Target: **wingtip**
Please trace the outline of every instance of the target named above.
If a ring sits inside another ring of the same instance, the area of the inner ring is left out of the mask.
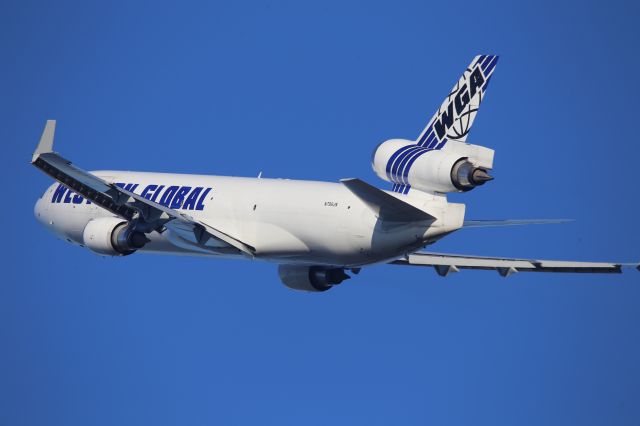
[[[47,120],[46,124],[41,137],[38,145],[32,156],[32,164],[36,161],[40,154],[53,151],[53,144],[56,124],[56,120]]]

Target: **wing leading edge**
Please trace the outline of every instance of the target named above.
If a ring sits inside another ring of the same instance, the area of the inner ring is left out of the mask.
[[[545,272],[568,273],[621,273],[624,267],[636,267],[640,272],[640,264],[633,264],[598,262],[583,262],[502,258],[444,254],[423,252],[417,252],[408,255],[404,258],[391,262],[392,264],[412,266],[432,266],[440,276],[446,276],[461,269],[496,270],[501,276],[506,277],[518,272]]]
[[[111,184],[92,174],[77,167],[57,153],[53,151],[53,140],[56,121],[48,120],[38,146],[33,155],[31,163],[36,167],[71,190],[77,193],[110,212],[135,224],[138,231],[146,233],[168,229],[186,239],[193,242],[194,248],[215,252],[221,249],[205,245],[210,239],[215,240],[230,250],[240,252],[251,257],[255,255],[255,249],[230,235],[190,216],[169,208]]]

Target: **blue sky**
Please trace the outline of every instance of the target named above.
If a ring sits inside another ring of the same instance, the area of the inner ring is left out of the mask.
[[[58,119],[56,149],[84,168],[185,172],[327,180],[356,176],[386,188],[370,169],[369,155],[378,142],[392,137],[415,138],[474,54],[500,53],[501,59],[468,141],[496,149],[494,181],[474,191],[451,197],[466,204],[469,219],[562,217],[577,220],[562,226],[463,230],[438,243],[432,250],[487,255],[588,260],[639,261],[637,134],[640,7],[632,2],[264,2],[38,2],[9,0],[0,15],[1,88],[3,198],[3,276],[0,291],[0,425],[329,424],[522,424],[637,425],[640,421],[639,273],[632,271],[621,276],[517,275],[506,280],[491,272],[462,272],[444,281],[429,269],[376,266],[339,288],[322,294],[299,294],[280,285],[274,264],[140,255],[105,260],[51,237],[33,218],[33,204],[51,181],[27,164],[47,118]]]

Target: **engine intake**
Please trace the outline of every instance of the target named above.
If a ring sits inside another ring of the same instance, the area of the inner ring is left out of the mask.
[[[344,269],[340,268],[332,268],[328,269],[314,266],[310,267],[306,266],[288,265],[279,265],[278,270],[280,278],[284,285],[292,289],[313,292],[320,292],[325,291],[349,278]]]
[[[129,255],[141,248],[149,241],[143,233],[132,228],[130,223],[119,218],[113,217],[104,217],[91,220],[87,223],[83,232],[83,240],[85,247],[99,254],[111,256],[122,256]]]

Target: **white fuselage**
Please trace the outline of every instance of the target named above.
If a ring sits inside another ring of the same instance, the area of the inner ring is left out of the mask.
[[[448,203],[445,197],[414,191],[409,195],[390,194],[429,213],[436,218],[435,222],[390,223],[381,221],[374,210],[340,183],[257,178],[248,178],[141,172],[101,171],[93,173],[107,182],[128,185],[124,188],[170,206],[255,248],[256,258],[283,264],[299,264],[356,267],[397,258],[460,228],[464,218],[464,205]],[[56,183],[49,188],[36,204],[34,213],[40,222],[59,236],[75,244],[84,245],[83,232],[88,222],[94,219],[114,215],[82,198]],[[166,230],[149,234],[150,241],[140,252],[225,256],[232,255],[200,247]]]

